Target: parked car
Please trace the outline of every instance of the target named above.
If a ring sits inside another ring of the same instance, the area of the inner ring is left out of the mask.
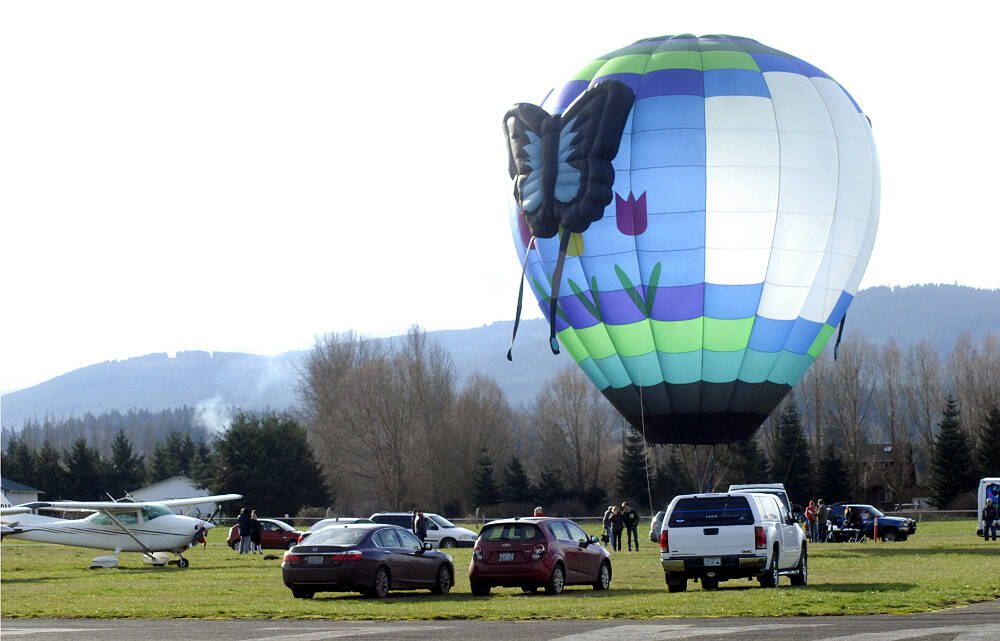
[[[649,535],[650,539],[653,543],[657,543],[659,540],[660,532],[662,528],[662,524],[666,511],[664,510],[659,511],[652,517],[651,522]]]
[[[297,544],[299,538],[302,533],[283,521],[276,519],[260,519],[261,533],[261,544],[263,548],[276,548],[285,549]],[[230,530],[227,540],[227,545],[234,549],[238,549],[240,538],[238,525],[234,525]]]
[[[549,594],[560,594],[566,585],[589,584],[599,591],[608,589],[611,581],[612,567],[609,552],[599,544],[596,536],[587,535],[579,525],[568,519],[539,517],[497,520],[486,524],[476,542],[469,568],[469,577],[473,595],[487,596],[493,586],[520,587],[526,592],[535,592],[540,585]]]
[[[808,576],[806,535],[789,513],[784,503],[774,494],[735,492],[731,493],[680,495],[671,500],[660,536],[661,562],[669,592],[685,591],[688,579],[699,580],[705,590],[716,590],[720,581],[738,578],[757,578],[763,587],[777,587],[780,575],[789,575],[792,585],[806,585]]]
[[[428,528],[425,541],[431,542],[435,548],[472,547],[477,539],[477,533],[455,525],[443,517],[437,514],[425,512],[424,514],[428,521]],[[396,525],[412,531],[413,514],[409,512],[380,512],[370,515],[370,520],[376,523],[383,523]]]
[[[916,522],[909,518],[887,516],[871,505],[838,503],[831,506],[830,521],[834,528],[834,532],[844,527],[844,516],[847,506],[857,509],[861,517],[861,534],[868,538],[874,539],[877,525],[877,534],[880,539],[887,542],[902,541],[916,532]]]
[[[331,591],[355,591],[377,598],[383,598],[392,590],[429,589],[436,594],[446,594],[454,584],[453,559],[447,554],[434,550],[429,543],[422,543],[412,532],[397,526],[370,523],[360,524],[327,527],[311,534],[309,542],[295,546],[285,553],[282,564],[282,580],[296,598],[312,598],[316,592]]]
[[[315,523],[305,532],[299,536],[298,541],[300,543],[306,539],[311,534],[328,526],[337,525],[344,525],[362,523],[372,523],[371,519],[356,517],[335,517],[320,520]]]
[[[992,498],[994,505],[1000,500],[1000,477],[987,477],[980,479],[977,494],[977,511],[976,515],[977,527],[976,536],[983,536],[984,523],[981,518],[985,504],[986,498]]]

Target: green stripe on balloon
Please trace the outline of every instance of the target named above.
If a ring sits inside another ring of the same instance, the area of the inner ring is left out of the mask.
[[[813,358],[817,358],[828,340],[833,334],[836,328],[833,326],[828,324],[824,324],[817,335],[807,352],[807,354]]]
[[[742,319],[716,319],[708,317],[704,317],[704,345],[705,349],[721,352],[728,352],[746,349],[748,344],[755,316]]]
[[[653,53],[646,68],[646,72],[671,69],[681,69],[702,70],[702,62],[701,53],[697,51],[665,51],[667,52]]]
[[[741,69],[755,71],[759,72],[760,70],[755,60],[747,53],[736,51],[706,51],[701,54],[703,70],[727,69]]]

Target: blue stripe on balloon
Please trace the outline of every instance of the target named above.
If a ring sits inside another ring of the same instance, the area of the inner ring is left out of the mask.
[[[709,350],[702,350],[703,362],[703,380],[712,383],[728,383],[738,378],[744,355],[745,350],[726,352],[721,352]]]
[[[632,385],[632,382],[627,371],[621,362],[621,358],[616,354],[600,359],[594,359],[594,362],[601,373],[609,383],[611,387],[618,389]]]
[[[835,327],[838,326],[847,310],[848,307],[853,299],[853,295],[849,294],[845,291],[840,296],[831,313],[826,321],[826,323]]]
[[[603,390],[609,387],[610,383],[601,371],[594,361],[594,359],[589,356],[582,361],[578,363],[579,366],[588,377],[599,390]]]
[[[758,307],[762,291],[763,283],[740,285],[725,285],[706,283],[705,290],[705,316],[716,319],[744,319],[755,315]]]
[[[585,80],[573,80],[566,83],[562,88],[556,100],[554,109],[552,111],[553,114],[560,114],[588,87],[589,82]]]
[[[786,351],[782,351],[777,363],[768,376],[769,381],[779,384],[794,386],[812,363],[813,358],[807,354],[796,354]]]
[[[802,354],[806,353],[822,327],[823,323],[812,321],[799,317],[794,322],[784,347],[788,351],[798,354]]]
[[[633,111],[633,126],[631,130],[633,134],[645,131],[661,129],[705,129],[704,100],[702,96],[675,95],[667,96],[653,96],[636,101]]]
[[[795,73],[801,74],[801,71],[792,59],[787,56],[763,53],[750,53],[751,56],[757,64],[761,73],[775,71]]]
[[[636,98],[640,100],[654,96],[679,95],[704,96],[704,89],[703,72],[699,70],[683,69],[668,69],[651,71],[642,75],[636,91]]]
[[[615,73],[597,76],[590,82],[590,87],[602,81],[613,80],[617,80],[628,86],[634,93],[638,95],[638,89],[643,75],[634,73]]]
[[[704,94],[706,98],[718,96],[754,96],[770,98],[771,96],[765,81],[760,72],[742,69],[718,69],[704,71]]]
[[[767,378],[780,356],[780,351],[770,352],[759,351],[754,349],[747,349],[744,356],[739,375],[739,380],[751,383],[763,383]]]
[[[700,284],[704,282],[705,264],[705,251],[702,247],[693,249],[685,250],[650,252],[641,252],[640,261],[644,264],[650,264],[661,263],[661,269],[659,287],[673,287]]]
[[[644,191],[647,195],[647,212],[653,213],[705,211],[706,205],[706,179],[704,166],[698,167],[667,167],[632,170],[631,175],[632,194],[641,195]]]
[[[628,372],[633,384],[646,387],[663,383],[663,372],[656,352],[651,352],[646,354],[637,356],[622,356],[621,359],[625,368]]]
[[[811,64],[801,59],[794,57],[791,58],[799,69],[799,72],[808,77],[816,77],[829,78],[828,74]]]
[[[683,250],[703,247],[705,243],[705,215],[703,211],[688,212],[647,214],[647,231],[635,238],[631,250],[648,251]],[[650,272],[656,262],[648,264]]]
[[[693,165],[704,166],[706,158],[705,130],[701,129],[663,129],[634,133],[631,138],[631,170],[669,166],[684,166]]]
[[[657,351],[656,353],[665,382],[672,385],[691,383],[701,380],[702,366],[702,350],[696,350],[691,352],[676,354],[670,354]]]
[[[784,345],[794,323],[794,320],[776,320],[757,315],[749,340],[748,347],[758,352],[765,353],[778,353]]]

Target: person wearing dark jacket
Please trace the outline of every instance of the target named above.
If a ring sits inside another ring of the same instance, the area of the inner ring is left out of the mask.
[[[602,519],[602,525],[605,531],[606,543],[613,548],[614,544],[614,537],[611,525],[611,517],[613,513],[614,507],[613,505],[609,505]]]
[[[1000,510],[994,502],[992,498],[987,498],[981,516],[983,523],[983,529],[984,541],[989,541],[991,531],[993,541],[997,541],[997,520],[1000,519]]]
[[[250,550],[252,554],[263,554],[262,547],[261,531],[262,531],[260,522],[257,516],[256,510],[252,510],[250,515],[251,535],[250,534],[251,539]]]
[[[240,538],[239,549],[239,554],[247,554],[250,548],[251,542],[252,526],[250,520],[250,515],[246,513],[246,508],[241,508],[237,521]]]
[[[628,550],[632,552],[632,542],[634,537],[635,543],[635,551],[639,550],[638,541],[639,543],[638,530],[639,516],[635,509],[630,506],[628,502],[622,502],[622,515],[625,528],[627,532]]]
[[[427,519],[422,510],[417,510],[413,520],[413,530],[414,532],[422,542],[425,541],[427,532]]]
[[[613,535],[614,542],[613,547],[616,551],[621,551],[621,541],[622,531],[624,527],[624,519],[619,507],[615,506],[610,519]]]

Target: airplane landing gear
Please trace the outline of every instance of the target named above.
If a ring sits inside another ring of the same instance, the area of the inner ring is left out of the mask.
[[[182,568],[187,568],[189,565],[189,561],[182,556],[179,556],[177,563],[178,567],[184,569]]]

